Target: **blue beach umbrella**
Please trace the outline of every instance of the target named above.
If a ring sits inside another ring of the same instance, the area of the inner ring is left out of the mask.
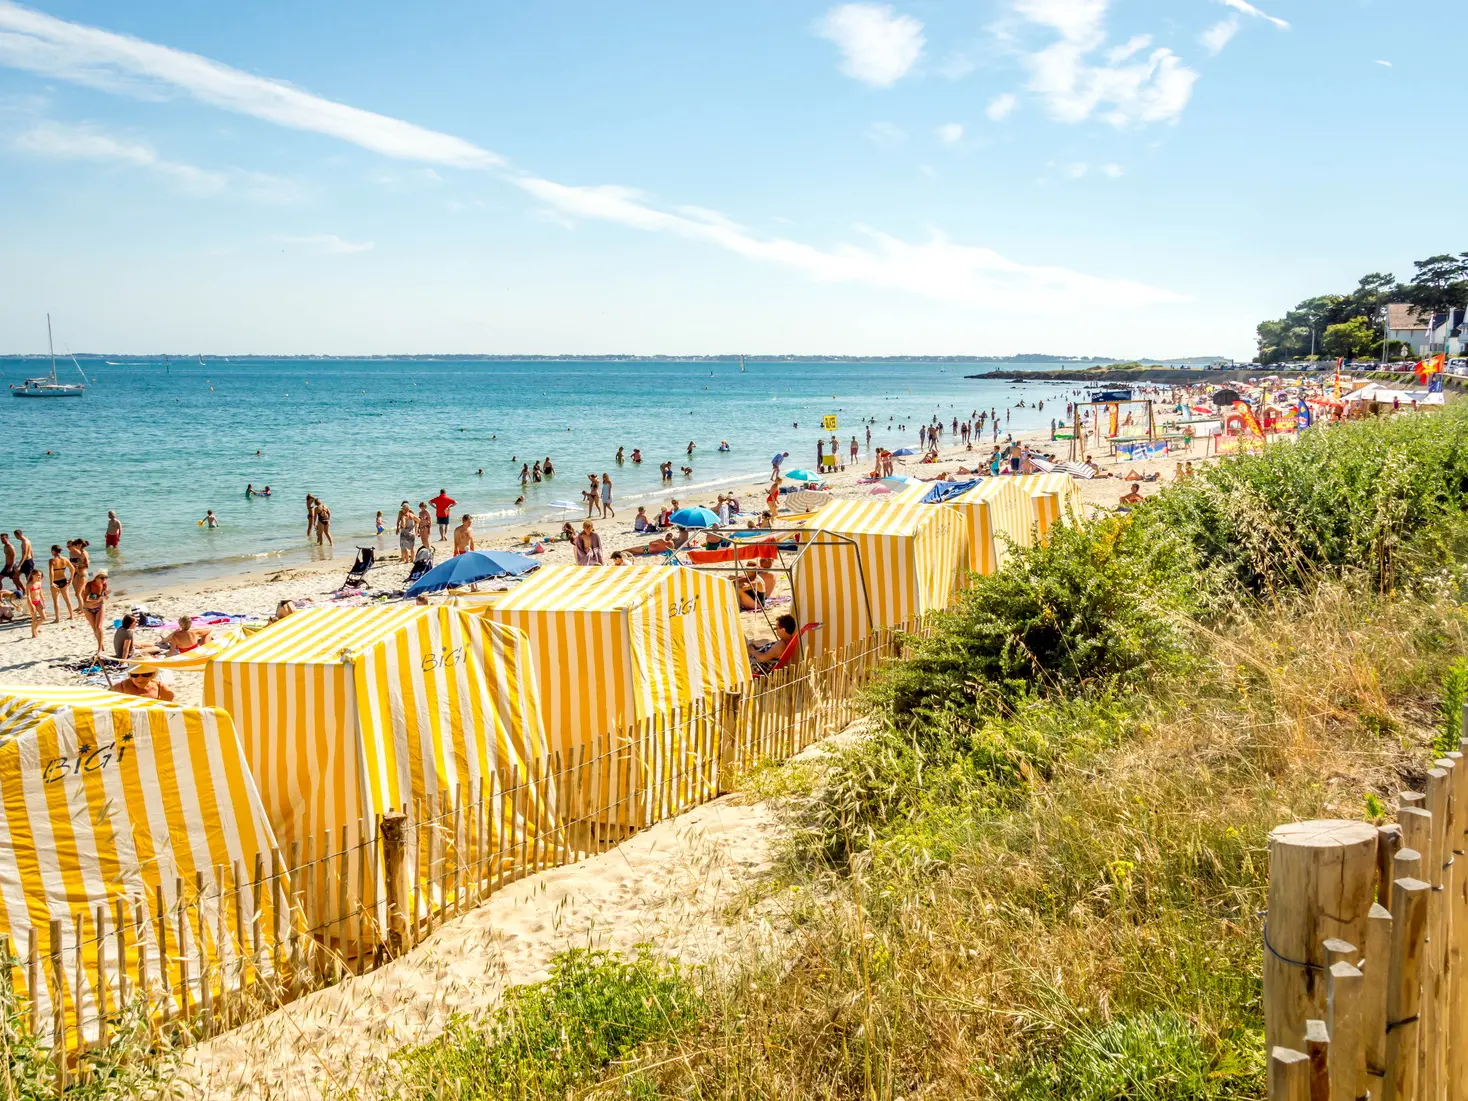
[[[456,586],[462,586],[493,578],[523,575],[539,567],[539,563],[528,557],[511,552],[497,551],[471,551],[450,558],[426,573],[406,591],[406,595],[411,597]]]
[[[680,508],[671,514],[670,521],[672,525],[685,528],[707,528],[716,526],[719,522],[717,514],[708,509],[700,507]]]
[[[822,480],[822,475],[817,473],[802,469],[795,469],[784,473],[783,475],[787,480],[804,481],[806,482]]]
[[[890,453],[895,457],[904,457],[916,454],[916,450],[905,448],[901,448]]]

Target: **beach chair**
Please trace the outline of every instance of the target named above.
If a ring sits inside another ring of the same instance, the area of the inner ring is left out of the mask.
[[[366,584],[366,574],[373,566],[375,562],[375,548],[358,546],[356,559],[347,576],[342,588],[363,588]]]
[[[419,547],[415,554],[410,573],[404,583],[410,585],[432,569],[435,555],[434,548],[430,546]]]
[[[1089,480],[1095,478],[1095,472],[1083,463],[1074,462],[1058,463],[1055,468],[1057,472],[1062,472],[1083,480]]]
[[[803,624],[787,642],[779,657],[773,664],[766,667],[757,664],[752,667],[755,677],[767,676],[782,669],[791,663],[798,654],[801,638],[821,626],[819,622]]]
[[[1036,471],[1042,473],[1054,473],[1057,469],[1057,465],[1046,460],[1032,455],[1029,461]]]

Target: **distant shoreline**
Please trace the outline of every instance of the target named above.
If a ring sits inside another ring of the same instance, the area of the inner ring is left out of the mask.
[[[151,363],[166,359],[184,366],[212,361],[248,362],[256,361],[341,362],[361,361],[462,362],[543,362],[554,363],[603,362],[734,363],[758,364],[779,363],[949,363],[1009,365],[1028,364],[1108,364],[1139,363],[1145,366],[1198,365],[1233,362],[1222,356],[1198,356],[1164,360],[1056,356],[1036,353],[1011,356],[925,355],[870,356],[773,354],[765,355],[715,354],[705,355],[564,354],[444,354],[440,353],[337,355],[302,355],[258,353],[229,354],[159,352],[142,354],[75,352],[77,360],[108,361],[130,365]],[[48,360],[48,355],[40,353],[0,353],[0,360]]]

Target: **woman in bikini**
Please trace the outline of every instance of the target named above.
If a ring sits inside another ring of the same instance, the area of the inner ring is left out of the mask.
[[[81,598],[82,588],[88,577],[88,572],[90,568],[90,558],[86,549],[90,544],[85,540],[78,538],[68,542],[68,556],[71,568],[71,585],[79,605]]]
[[[53,545],[51,549],[52,554],[48,564],[48,572],[50,576],[54,618],[55,622],[60,623],[59,604],[63,599],[68,606],[68,619],[74,618],[75,614],[71,599],[71,577],[72,565],[63,554],[61,546]]]
[[[45,622],[44,615],[44,592],[40,570],[32,570],[26,580],[26,595],[31,617],[31,637],[35,638],[39,636],[41,624]]]
[[[173,654],[182,654],[196,649],[209,640],[210,632],[206,629],[196,630],[192,629],[192,617],[184,615],[178,618],[178,628],[164,639],[165,644],[169,647]]]
[[[85,584],[81,594],[82,613],[92,628],[97,642],[97,653],[101,652],[104,646],[102,626],[106,599],[110,594],[107,570],[101,570]]]

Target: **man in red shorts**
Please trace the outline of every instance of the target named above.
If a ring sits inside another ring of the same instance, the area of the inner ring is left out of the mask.
[[[122,532],[122,524],[116,515],[115,511],[109,511],[105,535],[105,548],[110,549],[117,549],[120,544],[120,539]]]

